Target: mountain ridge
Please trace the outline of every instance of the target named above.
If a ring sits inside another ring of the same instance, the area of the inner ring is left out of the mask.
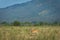
[[[29,2],[23,3],[22,4],[16,4],[5,8],[0,9],[0,21],[8,21],[8,22],[11,22],[17,20],[17,21],[21,21],[24,22],[24,21],[48,21],[48,22],[58,21],[58,18],[60,20],[60,18],[59,18],[60,16],[59,16],[60,14],[59,13],[57,14],[57,13],[55,13],[55,10],[57,12],[56,10],[58,10],[58,9],[55,9],[55,7],[54,8],[52,7],[54,4],[52,5],[51,3],[49,3],[49,1],[47,2],[47,0],[45,1],[43,0],[41,1],[41,0],[33,0]],[[53,2],[52,2],[53,3]],[[49,4],[48,3],[49,3]],[[51,4],[51,5],[50,5]],[[56,6],[56,5],[55,5]],[[59,12],[59,11],[58,11]],[[59,14],[59,15],[58,15]]]

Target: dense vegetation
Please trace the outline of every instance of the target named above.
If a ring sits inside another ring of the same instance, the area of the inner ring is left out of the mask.
[[[9,23],[5,21],[3,22],[1,22],[0,25],[9,26],[37,26],[48,25],[57,26],[55,25],[60,26],[60,22],[58,22],[56,21],[51,23],[47,22],[23,22],[15,21],[11,23]]]

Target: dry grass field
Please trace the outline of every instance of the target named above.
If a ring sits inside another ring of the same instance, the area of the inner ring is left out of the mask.
[[[1,27],[0,28],[0,40],[60,40],[60,27],[58,26],[51,26],[47,27],[49,26],[45,27],[41,27],[43,26],[39,27],[38,26],[36,27],[33,26],[29,27],[31,26],[27,27],[23,26],[25,27],[13,27],[15,26],[10,27],[6,26],[7,27],[3,26]]]

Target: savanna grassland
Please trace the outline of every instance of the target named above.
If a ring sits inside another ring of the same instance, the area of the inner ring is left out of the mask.
[[[60,27],[58,26],[35,26],[37,27],[31,26],[26,26],[28,27],[24,26],[20,26],[22,27],[16,26],[17,27],[11,26],[7,27],[9,26],[1,26],[0,29],[0,40],[60,40]]]

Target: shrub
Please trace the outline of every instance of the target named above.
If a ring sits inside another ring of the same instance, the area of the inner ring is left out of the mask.
[[[0,24],[6,26],[10,24],[5,21]]]
[[[14,26],[20,26],[21,25],[19,21],[15,21],[11,24]]]

